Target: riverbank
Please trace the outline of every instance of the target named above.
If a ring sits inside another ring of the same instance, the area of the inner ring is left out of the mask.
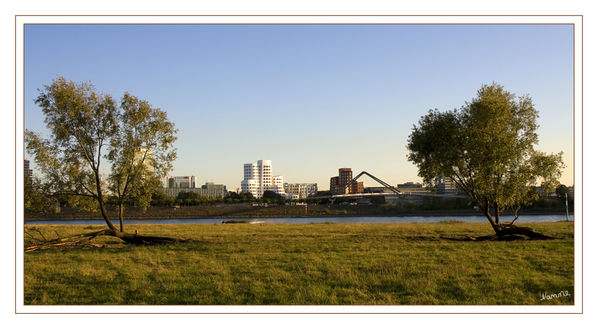
[[[453,223],[354,224],[206,225],[130,225],[127,229],[141,234],[178,237],[196,240],[192,243],[145,246],[124,246],[116,238],[102,237],[95,241],[104,247],[93,249],[56,249],[24,254],[24,297],[26,305],[326,305],[527,305],[573,304],[574,285],[573,223],[532,223],[528,225],[536,231],[559,238],[552,240],[498,242],[451,241],[439,237],[478,236],[492,234],[488,223]],[[48,238],[95,231],[103,226],[76,226],[40,225],[36,227]],[[571,296],[542,300],[542,294],[552,294],[567,290]]]
[[[182,206],[178,208],[166,207],[150,207],[146,211],[130,206],[125,213],[126,219],[142,220],[155,219],[223,219],[286,218],[337,217],[396,217],[419,216],[474,216],[482,214],[476,209],[427,209],[405,208],[383,205],[307,205],[283,205],[255,206],[251,204],[241,204],[229,205],[188,206]],[[99,212],[83,212],[72,209],[63,209],[60,213],[48,214],[25,212],[25,219],[28,223],[38,220],[66,220],[103,219]],[[564,214],[564,210],[543,209],[523,210],[521,215],[547,215]],[[109,216],[115,221],[118,217],[116,209],[109,209]],[[503,215],[507,218],[512,214],[507,212]]]

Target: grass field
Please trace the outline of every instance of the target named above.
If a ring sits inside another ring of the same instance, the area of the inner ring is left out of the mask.
[[[112,238],[101,238],[106,247],[90,249],[56,249],[24,255],[24,304],[68,305],[89,304],[235,305],[316,305],[329,304],[352,305],[442,305],[501,304],[524,305],[573,304],[574,269],[573,240],[573,223],[529,223],[537,231],[560,238],[555,240],[531,241],[450,241],[438,237],[477,236],[492,233],[488,223],[321,224],[215,224],[131,225],[126,229],[140,233],[192,238],[196,242],[149,246],[125,246]],[[61,226],[39,225],[47,238],[103,229],[99,226]],[[542,293],[551,294],[566,290],[572,296],[542,300]]]

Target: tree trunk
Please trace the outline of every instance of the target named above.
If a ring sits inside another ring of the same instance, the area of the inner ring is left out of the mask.
[[[501,225],[497,225],[498,231],[496,232],[498,237],[514,236],[517,235],[521,236],[525,236],[532,239],[554,239],[554,237],[547,236],[540,233],[536,232],[532,229],[528,227],[519,227],[514,225],[508,224],[503,224]]]
[[[99,198],[98,196],[98,201],[100,208],[101,213],[108,226],[112,231],[116,231],[116,229],[114,225],[112,223],[109,218],[103,201],[100,196]]]
[[[119,205],[119,214],[120,228],[120,232],[124,232],[124,206],[121,202]]]
[[[502,239],[507,239],[510,237],[521,236],[525,236],[531,239],[554,239],[553,237],[547,236],[537,232],[533,231],[533,229],[526,227],[520,227],[510,224],[498,224],[498,216],[495,220],[491,214],[489,205],[483,205],[481,208],[484,214],[487,218],[495,233],[497,238]],[[494,208],[496,216],[499,214]]]
[[[103,199],[103,193],[102,193],[100,177],[99,173],[97,169],[94,169],[94,173],[96,182],[97,200],[98,201],[101,213],[108,226],[112,231],[116,231],[116,229],[109,218],[106,210],[105,207]]]
[[[500,219],[500,210],[498,204],[495,203],[494,207],[495,213],[495,222],[498,226],[500,222],[499,217]]]
[[[499,230],[498,226],[495,222],[491,215],[489,205],[484,205],[482,206],[478,205],[479,208],[483,210],[484,214],[485,215],[496,234],[498,234],[498,230]]]

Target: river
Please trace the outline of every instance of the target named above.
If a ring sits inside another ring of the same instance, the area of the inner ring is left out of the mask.
[[[315,223],[411,223],[415,222],[426,223],[431,223],[448,221],[475,222],[488,222],[484,216],[416,216],[394,217],[364,217],[322,217],[300,218],[229,218],[225,219],[219,218],[208,219],[204,218],[192,219],[144,219],[142,220],[130,219],[125,220],[127,224],[210,224],[221,223],[224,221],[244,221],[255,224],[269,224],[292,223],[298,224]],[[73,225],[102,225],[106,223],[101,219],[83,219],[81,220],[34,220],[25,222],[26,225],[34,224]],[[523,215],[516,221],[520,223],[533,222],[551,222],[566,221],[566,215]],[[510,217],[506,216],[504,220],[510,220]],[[570,215],[570,220],[573,221],[573,215]]]

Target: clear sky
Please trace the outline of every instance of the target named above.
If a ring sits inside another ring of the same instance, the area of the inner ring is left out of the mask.
[[[318,183],[319,190],[328,190],[330,177],[337,175],[339,167],[351,167],[355,173],[365,170],[393,185],[410,181],[420,182],[416,167],[407,160],[407,138],[413,126],[428,109],[451,110],[471,100],[481,85],[496,82],[517,95],[530,94],[539,113],[539,149],[552,154],[563,150],[566,167],[561,182],[573,185],[573,29],[571,25],[27,25],[25,29],[25,128],[45,132],[42,113],[33,101],[43,86],[59,76],[75,81],[90,81],[101,91],[119,98],[127,91],[166,111],[179,130],[177,143],[178,155],[172,175],[195,175],[199,183],[210,181],[227,185],[229,189],[239,187],[243,176],[243,164],[261,159],[272,159],[273,173],[290,183]],[[376,184],[366,180],[366,186]]]

